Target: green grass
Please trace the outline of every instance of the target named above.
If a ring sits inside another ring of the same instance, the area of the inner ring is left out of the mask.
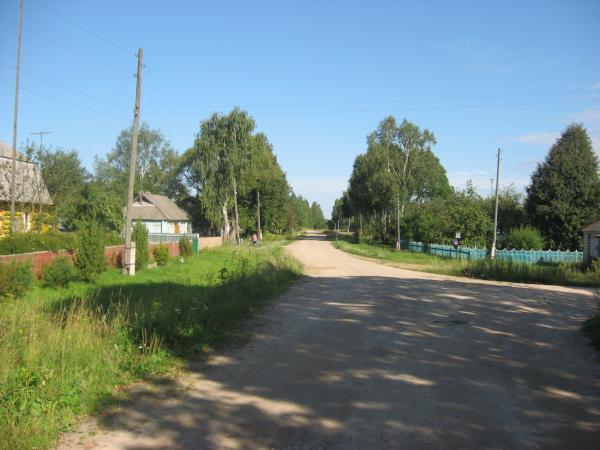
[[[387,261],[398,267],[426,272],[500,281],[531,283],[554,284],[573,286],[600,287],[600,266],[594,266],[586,271],[576,264],[526,264],[496,259],[492,260],[454,260],[421,253],[406,251],[395,252],[390,246],[377,245],[373,243],[353,243],[346,240],[333,241],[334,247],[352,254]]]
[[[80,415],[100,411],[115,394],[117,386],[180,366],[184,357],[239,340],[244,335],[241,323],[269,299],[284,291],[300,272],[298,264],[285,254],[280,243],[257,248],[228,246],[204,252],[185,261],[173,260],[164,267],[140,272],[134,277],[125,277],[115,270],[102,274],[95,284],[75,283],[65,289],[36,287],[22,298],[5,300],[0,303],[0,444],[1,449],[46,448],[54,446],[60,432],[72,426]]]
[[[582,324],[582,329],[589,337],[593,346],[600,350],[600,311]]]
[[[460,274],[460,270],[454,270],[456,265],[454,261],[432,255],[407,251],[395,251],[389,246],[379,245],[372,243],[352,243],[345,240],[338,240],[333,242],[334,247],[355,255],[378,259],[393,262],[395,266],[402,268],[442,273],[451,273]]]

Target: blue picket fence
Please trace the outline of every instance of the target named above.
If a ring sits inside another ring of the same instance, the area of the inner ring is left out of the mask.
[[[550,250],[546,251],[522,250],[497,250],[496,255],[497,259],[507,260],[530,264],[545,263],[579,263],[583,261],[583,252],[575,251],[554,251]],[[427,244],[416,242],[402,241],[402,249],[420,253],[425,253],[437,256],[455,259],[472,259],[470,260],[485,259],[487,256],[487,249],[460,247],[456,249],[452,246],[437,244]]]

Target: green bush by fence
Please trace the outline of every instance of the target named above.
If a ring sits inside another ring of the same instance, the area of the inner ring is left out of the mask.
[[[184,258],[187,258],[193,255],[194,253],[193,249],[192,244],[189,239],[185,237],[181,237],[178,244],[179,248],[179,255]]]
[[[169,252],[169,248],[165,245],[161,244],[153,248],[152,253],[153,251],[154,260],[158,266],[163,266],[167,264],[170,258]]]
[[[21,296],[32,287],[34,279],[30,263],[25,263],[12,262],[9,264],[0,264],[0,297],[9,296],[19,297]]]
[[[64,288],[77,279],[78,275],[71,259],[67,257],[58,257],[46,266],[43,268],[43,282],[44,286],[58,288]]]

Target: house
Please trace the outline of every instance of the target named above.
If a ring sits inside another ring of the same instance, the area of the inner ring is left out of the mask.
[[[584,260],[588,261],[587,260],[600,257],[600,220],[598,220],[582,228],[584,240]]]
[[[48,208],[53,203],[43,179],[41,169],[33,163],[25,159],[22,154],[17,154],[15,188],[16,221],[18,220],[18,231],[25,232],[32,231],[38,224],[41,231],[48,230],[49,215]],[[11,221],[11,192],[12,170],[12,146],[0,141],[0,237],[8,234],[12,228]]]
[[[162,195],[154,194],[147,192],[142,192],[135,199],[132,206],[132,221],[135,223],[138,219],[145,225],[150,234],[172,234],[181,235],[191,234],[191,220],[188,214],[167,197]]]

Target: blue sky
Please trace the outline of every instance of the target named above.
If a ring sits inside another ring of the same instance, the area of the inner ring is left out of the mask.
[[[87,167],[111,149],[120,130],[131,125],[135,83],[136,48],[143,47],[145,63],[141,112],[141,120],[162,131],[180,153],[190,147],[201,121],[215,111],[227,112],[237,104],[256,119],[257,129],[266,133],[295,191],[320,203],[328,216],[334,200],[345,189],[355,155],[365,151],[365,138],[385,115],[406,118],[434,132],[438,142],[434,149],[448,173],[451,184],[461,188],[471,178],[482,193],[489,194],[490,178],[495,176],[495,150],[501,146],[504,152],[501,181],[523,190],[536,163],[542,159],[560,131],[573,121],[585,123],[598,151],[600,147],[600,1],[550,1],[456,2],[341,1],[254,2],[25,0],[18,142],[38,138],[30,133],[49,129],[43,144],[77,150]],[[0,140],[11,143],[18,0],[0,1]]]

